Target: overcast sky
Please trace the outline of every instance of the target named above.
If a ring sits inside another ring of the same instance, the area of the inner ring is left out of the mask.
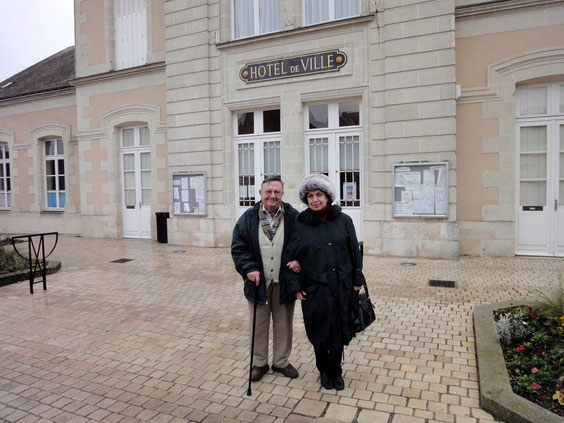
[[[74,0],[0,0],[0,16],[2,16],[0,27],[0,82],[38,62],[74,44]]]

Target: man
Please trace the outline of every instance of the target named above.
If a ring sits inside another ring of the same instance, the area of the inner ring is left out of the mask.
[[[288,362],[292,347],[293,321],[295,295],[286,292],[286,272],[299,270],[299,265],[295,262],[286,264],[283,253],[294,225],[295,219],[298,213],[290,204],[282,202],[285,187],[279,176],[271,176],[264,180],[259,191],[261,201],[244,213],[239,219],[233,231],[231,250],[236,269],[244,281],[244,293],[248,301],[248,306],[252,329],[252,324],[256,287],[258,286],[255,341],[251,378],[254,382],[260,380],[269,369],[268,360],[268,345],[270,321],[271,315],[273,323],[273,359],[272,370],[290,378],[298,378],[298,371]]]

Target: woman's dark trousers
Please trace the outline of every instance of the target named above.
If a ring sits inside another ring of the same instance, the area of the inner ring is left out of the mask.
[[[314,347],[316,362],[317,369],[321,372],[325,372],[330,376],[338,376],[342,375],[341,361],[342,359],[343,351],[331,351],[324,349]]]

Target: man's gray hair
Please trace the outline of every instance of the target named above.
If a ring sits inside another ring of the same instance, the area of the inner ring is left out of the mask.
[[[279,175],[269,175],[271,176],[267,176],[263,181],[261,185],[261,190],[265,183],[273,182],[276,181],[281,183],[284,189],[284,183]]]

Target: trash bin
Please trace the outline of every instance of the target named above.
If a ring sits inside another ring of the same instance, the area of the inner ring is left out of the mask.
[[[168,243],[167,226],[167,220],[170,216],[170,212],[156,212],[156,219],[157,239],[158,243]]]

